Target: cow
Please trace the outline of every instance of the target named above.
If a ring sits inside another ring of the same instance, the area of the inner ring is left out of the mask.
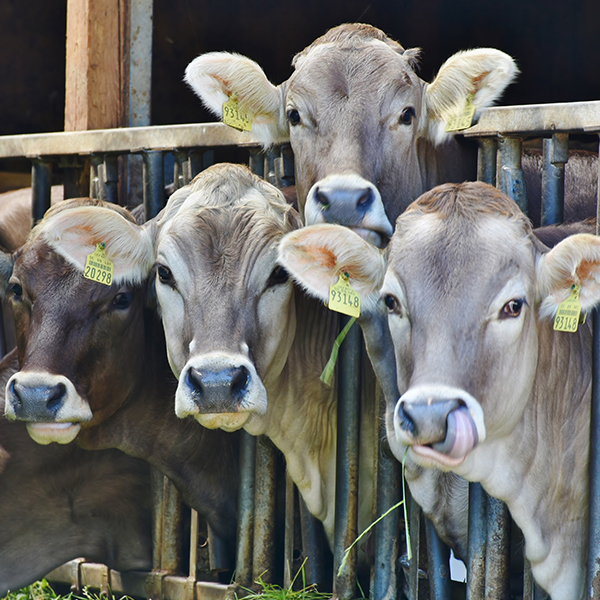
[[[0,596],[30,584],[67,561],[82,557],[120,571],[149,570],[152,566],[151,511],[149,499],[150,473],[147,463],[114,450],[86,451],[72,444],[45,448],[35,443],[28,434],[24,423],[10,423],[3,417],[5,383],[18,369],[17,351],[12,351],[0,361],[0,466]]]
[[[147,295],[147,283],[154,261],[152,243],[146,229],[138,227],[126,209],[91,199],[72,199],[52,208],[32,231],[27,243],[11,257],[4,254],[5,272],[13,272],[7,284],[15,317],[20,370],[7,381],[5,413],[9,419],[25,421],[31,437],[40,444],[77,442],[84,449],[114,448],[144,460],[171,479],[189,505],[205,518],[215,533],[227,542],[232,556],[236,537],[238,465],[238,437],[196,428],[195,423],[179,420],[172,409],[176,382],[167,363],[163,329],[151,296]],[[106,284],[85,278],[87,256],[98,251],[98,243],[115,269]]]
[[[450,472],[481,483],[489,494],[504,501],[524,534],[526,558],[530,561],[534,578],[555,600],[583,598],[588,514],[588,475],[591,387],[591,326],[576,315],[579,304],[582,316],[599,302],[600,237],[576,233],[549,249],[533,234],[531,225],[513,202],[496,189],[483,183],[444,184],[422,195],[398,220],[384,269],[378,251],[348,229],[325,224],[286,236],[281,244],[282,261],[290,273],[304,269],[303,279],[315,295],[325,298],[338,270],[345,269],[370,303],[388,311],[389,331],[396,360],[399,398],[387,402],[387,433],[392,453],[426,471]],[[432,501],[422,489],[424,505]]]
[[[175,411],[180,418],[192,416],[205,427],[234,431],[242,428],[252,435],[267,435],[285,456],[288,472],[297,486],[310,512],[322,522],[329,542],[333,544],[337,421],[336,386],[329,387],[319,380],[339,331],[339,317],[294,287],[285,270],[276,265],[278,242],[284,234],[301,226],[299,215],[284,199],[278,189],[252,174],[246,166],[220,163],[200,173],[190,185],[172,196],[156,224],[156,294],[165,331],[169,362],[179,381],[175,397]],[[361,435],[361,458],[360,527],[368,526],[371,508],[374,422],[374,408],[367,401],[362,409],[366,426]]]
[[[334,27],[295,56],[291,78],[277,86],[272,85],[259,65],[247,57],[225,52],[211,52],[199,56],[186,67],[185,80],[211,113],[222,119],[224,102],[233,99],[252,124],[252,135],[266,147],[289,140],[294,153],[298,202],[305,224],[329,222],[347,225],[380,248],[387,243],[398,215],[420,194],[438,184],[475,179],[476,145],[446,129],[447,124],[464,111],[476,120],[482,110],[495,103],[519,72],[512,57],[496,49],[480,48],[457,53],[448,59],[430,84],[416,74],[420,49],[406,49],[374,26],[354,23]],[[575,151],[566,164],[565,221],[578,221],[596,214],[597,155]],[[535,225],[541,225],[541,197],[540,152],[527,150],[523,158],[525,185]]]

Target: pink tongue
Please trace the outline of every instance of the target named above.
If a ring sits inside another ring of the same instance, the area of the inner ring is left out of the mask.
[[[442,442],[432,445],[433,449],[452,458],[462,458],[475,447],[478,442],[478,436],[475,424],[466,407],[461,407],[448,414],[447,421],[447,432],[446,439]]]

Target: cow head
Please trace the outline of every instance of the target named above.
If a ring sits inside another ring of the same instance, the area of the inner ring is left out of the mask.
[[[277,189],[261,180],[241,165],[221,164],[203,171],[182,194],[171,198],[159,223],[156,244],[156,291],[165,331],[170,365],[179,379],[176,395],[176,414],[181,417],[192,415],[206,427],[234,430],[244,426],[253,433],[260,432],[260,420],[267,411],[266,384],[278,377],[286,361],[295,333],[295,316],[293,287],[284,270],[276,264],[278,242],[282,235],[300,226],[299,218]]]
[[[149,238],[125,210],[113,205],[89,199],[77,199],[61,204],[50,210],[32,232],[25,246],[15,254],[14,269],[8,284],[16,325],[20,371],[7,382],[5,411],[8,418],[26,421],[29,433],[35,441],[44,444],[52,442],[67,443],[73,440],[82,428],[93,427],[108,418],[132,392],[143,363],[146,280],[153,263],[153,249]],[[86,260],[99,244],[104,244],[106,257],[113,263],[114,271],[107,284],[85,278]]]
[[[575,334],[552,332],[552,322],[560,303],[568,298],[574,286],[581,286],[580,301],[583,313],[600,301],[600,238],[585,233],[568,237],[549,250],[534,236],[528,221],[513,202],[497,190],[480,182],[440,186],[423,195],[399,218],[389,249],[383,284],[378,290],[385,268],[378,267],[364,293],[379,295],[379,304],[386,306],[397,366],[398,388],[405,391],[397,401],[388,402],[387,428],[391,449],[401,461],[408,446],[409,456],[422,466],[453,470],[468,477],[482,478],[481,472],[473,476],[474,451],[486,441],[492,443],[513,431],[522,417],[541,372],[549,368],[539,356],[540,338],[552,346],[557,337]],[[326,268],[342,252],[353,252],[357,268],[374,268],[374,259],[366,254],[368,245],[351,232],[338,228],[334,235],[322,236],[319,251],[312,254],[327,258],[304,268],[300,259],[313,228],[306,228],[283,239],[282,246],[289,257],[283,262],[291,274],[320,296],[326,293],[322,282]]]
[[[252,121],[254,135],[266,146],[289,139],[294,153],[299,206],[307,224],[324,222],[337,223],[350,227],[377,246],[384,246],[392,234],[394,220],[412,200],[438,183],[465,180],[467,175],[451,140],[453,135],[446,132],[446,122],[463,111],[470,97],[476,113],[495,102],[518,73],[514,61],[507,55],[495,49],[478,49],[456,54],[445,63],[432,83],[427,83],[418,77],[416,70],[419,50],[406,50],[375,27],[359,24],[345,24],[330,30],[295,57],[293,75],[278,87],[271,84],[258,64],[243,56],[221,52],[207,53],[196,58],[187,68],[185,79],[209,110],[222,119],[224,103],[233,95]]]

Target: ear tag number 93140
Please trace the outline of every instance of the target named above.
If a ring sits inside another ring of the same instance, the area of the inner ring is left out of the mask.
[[[559,305],[554,322],[553,329],[559,331],[569,332],[573,333],[577,331],[580,320],[581,307],[579,298],[581,289],[581,285],[573,285],[571,288],[571,293],[568,298]]]
[[[358,318],[360,315],[360,295],[351,287],[347,273],[341,273],[336,283],[330,286],[328,306],[330,310],[342,313],[352,317]]]
[[[110,286],[113,279],[114,265],[106,255],[106,245],[103,241],[95,245],[96,246],[95,250],[87,256],[83,277]]]

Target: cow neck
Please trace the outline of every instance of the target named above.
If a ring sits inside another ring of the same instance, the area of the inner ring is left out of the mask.
[[[579,598],[583,592],[583,585],[587,531],[589,432],[591,392],[591,332],[589,324],[581,326],[577,334],[553,332],[551,322],[538,323],[539,346],[540,350],[533,392],[520,422],[508,437],[490,445],[485,457],[494,463],[481,482],[488,492],[506,502],[515,521],[524,532],[526,556],[531,562],[533,575],[554,598]]]

